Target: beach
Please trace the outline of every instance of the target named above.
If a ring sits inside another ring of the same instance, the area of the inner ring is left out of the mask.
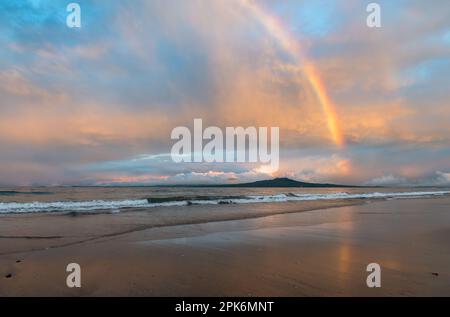
[[[242,310],[252,311],[276,297],[294,297],[284,302],[290,310],[305,311],[300,297],[450,296],[450,0],[421,1],[249,0],[210,1],[200,0],[178,1],[145,0],[105,1],[0,0],[0,263],[0,297],[18,307],[14,297],[153,297],[171,311],[187,297],[213,297],[216,307],[223,297],[251,297]],[[371,310],[370,304],[362,303],[362,311]],[[144,301],[153,314],[156,307]],[[279,306],[269,310],[280,314]]]
[[[0,221],[0,296],[450,296],[450,196],[385,200],[337,200],[236,205],[194,206],[172,208],[166,207],[131,210],[125,212],[88,214],[57,214],[47,213],[2,215]],[[77,262],[81,268],[81,288],[66,287],[66,265]],[[368,263],[378,263],[381,267],[381,288],[368,288],[366,283]]]

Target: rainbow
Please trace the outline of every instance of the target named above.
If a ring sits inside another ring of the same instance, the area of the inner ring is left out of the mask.
[[[345,141],[342,131],[339,125],[335,106],[330,98],[323,82],[313,63],[308,60],[301,50],[297,42],[280,24],[275,17],[272,16],[252,0],[240,0],[239,3],[250,12],[279,43],[284,50],[291,55],[294,60],[301,66],[318,100],[321,105],[326,117],[327,124],[333,140],[336,145],[340,147],[344,145]]]

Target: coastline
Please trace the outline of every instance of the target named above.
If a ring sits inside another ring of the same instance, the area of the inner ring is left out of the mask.
[[[450,253],[448,247],[450,239],[450,196],[430,198],[374,201],[366,204],[361,201],[292,202],[280,204],[209,206],[190,206],[168,212],[168,208],[154,208],[150,211],[130,211],[114,214],[79,215],[75,216],[55,214],[3,215],[0,224],[0,296],[348,296],[378,296],[382,295],[411,296],[450,295],[449,276]],[[382,287],[378,289],[367,289],[365,265],[377,261],[382,267]],[[78,262],[82,269],[82,288],[70,289],[65,284],[67,263]]]

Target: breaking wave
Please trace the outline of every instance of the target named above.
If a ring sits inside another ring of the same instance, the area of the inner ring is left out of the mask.
[[[388,199],[411,198],[438,196],[450,194],[450,191],[421,191],[419,192],[382,192],[360,193],[348,193],[344,192],[332,193],[322,193],[307,194],[291,193],[271,195],[224,196],[190,196],[168,197],[154,197],[145,199],[131,200],[101,200],[79,201],[32,202],[28,203],[6,202],[0,202],[0,214],[16,213],[57,212],[92,212],[99,211],[118,212],[123,209],[132,208],[140,208],[200,205],[244,204],[257,203],[270,203],[298,201],[334,200],[357,199]]]

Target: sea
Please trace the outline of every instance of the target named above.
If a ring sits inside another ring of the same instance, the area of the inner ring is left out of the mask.
[[[166,206],[183,208],[187,206],[198,205],[254,204],[273,203],[283,203],[299,201],[365,199],[394,199],[432,197],[450,195],[450,188],[299,188],[237,188],[215,187],[138,187],[131,187],[0,187],[0,214],[53,213],[117,213],[132,210]]]

